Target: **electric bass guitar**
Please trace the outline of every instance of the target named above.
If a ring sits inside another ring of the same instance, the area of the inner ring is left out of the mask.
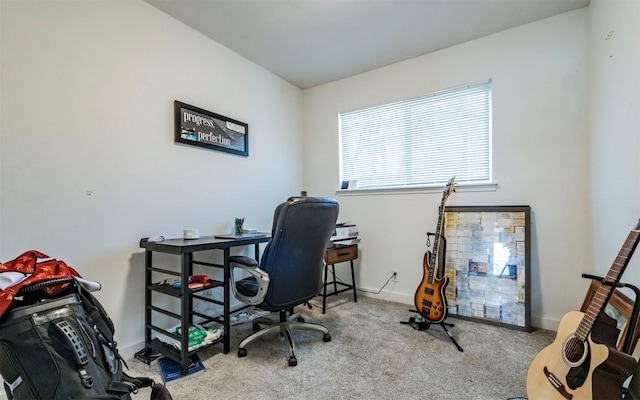
[[[608,399],[621,398],[622,383],[635,371],[636,361],[632,356],[595,341],[591,335],[594,324],[610,297],[614,288],[611,284],[618,282],[640,240],[640,221],[629,234],[609,271],[590,302],[586,312],[572,311],[562,317],[554,342],[537,354],[529,368],[527,378],[527,392],[529,400],[559,400]]]
[[[455,177],[452,177],[444,189],[439,212],[437,227],[435,235],[433,247],[431,252],[426,252],[423,258],[423,278],[415,293],[414,299],[416,307],[421,316],[428,322],[435,323],[440,323],[446,318],[447,310],[446,298],[444,292],[449,280],[447,277],[437,278],[436,273],[438,266],[438,251],[439,241],[443,230],[444,208],[446,200],[454,190]]]

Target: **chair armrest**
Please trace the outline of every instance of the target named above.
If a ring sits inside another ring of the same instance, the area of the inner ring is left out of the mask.
[[[253,305],[260,304],[266,296],[270,280],[268,273],[258,267],[255,260],[245,256],[234,256],[229,258],[229,261],[232,268],[231,273],[231,286],[234,296],[239,300],[246,304]],[[249,273],[256,280],[258,287],[256,295],[252,296],[247,296],[237,291],[233,270],[233,269],[238,268]]]
[[[232,256],[230,257],[229,258],[229,262],[243,265],[248,266],[255,267],[259,266],[256,260],[250,257],[246,256]]]

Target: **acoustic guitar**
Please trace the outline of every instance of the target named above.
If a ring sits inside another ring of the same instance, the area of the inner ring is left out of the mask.
[[[595,322],[611,296],[614,287],[610,283],[618,283],[640,239],[640,221],[631,231],[603,281],[599,286],[585,313],[574,311],[568,313],[561,319],[554,342],[537,354],[530,365],[527,376],[527,393],[530,400],[542,399],[547,400],[620,399],[623,382],[635,371],[636,361],[632,356],[595,341],[591,334]]]
[[[416,307],[421,316],[428,322],[435,323],[440,323],[446,318],[447,310],[446,298],[444,292],[449,281],[447,277],[438,278],[436,272],[438,268],[438,250],[443,228],[444,210],[445,203],[447,199],[454,190],[455,177],[452,177],[445,187],[439,209],[438,221],[432,251],[426,252],[423,258],[423,278],[415,293],[414,299]]]

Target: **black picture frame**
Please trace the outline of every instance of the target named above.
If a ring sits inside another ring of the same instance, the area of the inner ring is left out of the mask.
[[[247,157],[249,153],[248,144],[249,129],[248,124],[175,100],[174,105],[175,127],[175,142],[224,152]]]
[[[445,273],[449,278],[446,294],[449,315],[453,317],[472,320],[528,332],[532,332],[531,319],[530,278],[531,274],[531,206],[478,206],[444,207],[444,237],[446,238]]]

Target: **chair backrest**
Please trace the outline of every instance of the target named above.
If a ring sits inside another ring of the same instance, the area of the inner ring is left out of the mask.
[[[317,295],[322,287],[323,262],[326,249],[335,227],[339,209],[337,201],[329,198],[307,197],[292,197],[277,207],[275,211],[272,232],[272,239],[267,245],[261,259],[260,268],[269,274],[270,282],[266,297],[260,307],[268,310],[275,311],[291,308],[307,301]]]

